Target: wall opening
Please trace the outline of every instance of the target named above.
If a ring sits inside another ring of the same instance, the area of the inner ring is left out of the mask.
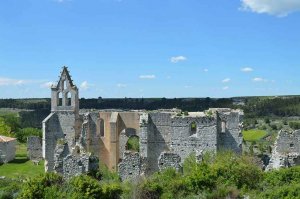
[[[222,133],[226,133],[226,122],[224,121],[222,121],[221,126],[221,131]]]
[[[104,129],[105,129],[104,126],[104,120],[103,119],[99,119],[99,126],[100,136],[103,137],[105,136]]]
[[[195,134],[197,130],[197,126],[196,122],[192,122],[190,126],[190,135],[191,135]]]
[[[62,106],[62,94],[60,91],[58,94],[58,99],[57,106]]]
[[[135,152],[139,152],[140,147],[139,144],[139,137],[135,135],[130,137],[129,138],[126,144],[126,150],[134,151]]]
[[[71,106],[72,105],[71,101],[72,97],[70,92],[68,92],[66,96],[66,101],[67,99],[66,106]]]
[[[123,154],[126,150],[139,151],[139,138],[137,135],[136,129],[130,128],[126,128],[121,131],[119,135],[119,158],[120,160],[123,159]]]
[[[63,89],[62,87],[63,90],[67,89],[67,84],[66,80],[63,80],[62,84],[63,82]]]

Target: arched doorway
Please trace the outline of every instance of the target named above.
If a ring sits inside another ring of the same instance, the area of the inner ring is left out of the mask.
[[[123,154],[126,149],[127,151],[128,143],[129,138],[130,140],[130,145],[136,145],[136,138],[140,138],[137,135],[136,129],[131,128],[127,128],[123,130],[122,130],[119,136],[119,159],[121,159],[123,158]]]

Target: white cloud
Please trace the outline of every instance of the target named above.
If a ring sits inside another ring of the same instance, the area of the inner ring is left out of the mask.
[[[229,78],[227,78],[221,81],[224,83],[227,83],[231,81],[231,79]]]
[[[51,86],[55,83],[53,82],[46,82],[42,84],[39,86],[42,88],[51,88]]]
[[[21,85],[31,82],[30,80],[22,80],[16,79],[6,78],[0,77],[0,86],[6,86],[17,85]]]
[[[221,89],[223,90],[228,90],[229,88],[230,87],[226,86]]]
[[[80,85],[80,87],[82,90],[86,90],[90,88],[91,85],[86,81],[83,81]]]
[[[247,67],[243,68],[240,70],[243,72],[252,72],[253,70],[253,68]]]
[[[188,59],[186,57],[182,56],[178,56],[174,57],[171,57],[170,61],[173,63],[177,63],[182,61],[186,61]]]
[[[241,0],[242,2],[242,10],[246,10],[258,13],[260,14],[264,13],[281,17],[286,16],[291,13],[293,12],[300,11],[300,1],[298,0]]]
[[[119,88],[124,88],[128,86],[126,84],[122,84],[121,83],[117,84],[118,89]]]
[[[259,77],[255,77],[257,78],[253,78],[252,81],[255,82],[266,82],[269,80]]]
[[[55,2],[62,3],[69,1],[72,1],[70,0],[54,0]]]
[[[207,68],[202,71],[207,72],[209,71],[209,70]]]
[[[157,77],[154,75],[140,75],[139,78],[142,79],[154,79]]]
[[[191,88],[193,87],[189,85],[185,85],[184,88]]]

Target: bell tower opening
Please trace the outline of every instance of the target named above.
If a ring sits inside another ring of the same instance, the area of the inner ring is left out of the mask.
[[[52,92],[51,105],[51,110],[52,112],[61,111],[66,111],[79,112],[79,99],[78,88],[74,85],[68,70],[67,67],[63,67],[61,73],[59,80],[57,84],[58,85],[53,85],[51,88]]]

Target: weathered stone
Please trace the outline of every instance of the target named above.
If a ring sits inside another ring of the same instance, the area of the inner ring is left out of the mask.
[[[159,157],[158,161],[159,169],[160,171],[164,170],[168,168],[172,168],[176,169],[177,172],[181,172],[182,171],[182,167],[180,163],[181,163],[181,158],[178,154],[166,152],[163,152]]]
[[[139,176],[140,174],[141,168],[140,170],[141,165],[140,156],[138,152],[125,151],[123,155],[123,160],[118,166],[118,168],[119,174],[122,180],[133,180]]]
[[[266,169],[267,170],[277,169],[285,167],[289,167],[293,166],[300,165],[300,130],[293,131],[285,130],[281,130],[278,134],[276,141],[275,141],[273,149],[271,158],[269,162],[269,164]]]
[[[5,137],[7,136],[1,136],[0,134],[0,163],[6,163],[13,160],[15,157],[16,148],[16,144],[17,142],[15,138]]]
[[[27,138],[27,153],[29,159],[32,160],[39,161],[43,159],[42,154],[42,139],[40,137],[36,136],[31,136]]]
[[[225,109],[210,109],[204,112],[191,112],[186,115],[182,115],[180,110],[176,109],[168,110],[159,110],[150,112],[144,111],[133,111],[111,110],[91,111],[83,110],[79,111],[78,89],[73,83],[66,68],[63,68],[59,82],[52,87],[52,112],[43,122],[43,156],[45,159],[45,167],[46,171],[55,171],[65,173],[69,176],[76,175],[86,170],[84,165],[85,159],[85,154],[92,154],[99,158],[100,161],[106,165],[112,170],[118,170],[122,179],[131,179],[143,175],[148,175],[158,171],[167,167],[173,167],[178,170],[185,159],[191,154],[196,154],[197,160],[201,162],[202,154],[209,151],[215,153],[219,150],[228,149],[232,150],[238,153],[242,153],[242,126],[243,112],[239,110]],[[126,151],[126,147],[128,140],[132,136],[139,137],[139,153],[135,153]],[[61,101],[58,97],[61,92],[63,94]],[[71,98],[66,97],[68,93],[71,93]]]

